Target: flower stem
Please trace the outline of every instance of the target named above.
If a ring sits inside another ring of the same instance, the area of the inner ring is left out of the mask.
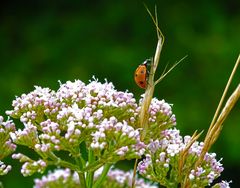
[[[85,174],[84,176],[84,172],[79,172],[78,170],[78,174],[80,183],[80,188],[87,188]],[[78,155],[76,157],[75,155],[75,160],[80,170],[82,171],[83,169],[84,168],[82,159],[80,151],[78,151]]]
[[[60,166],[67,168],[68,168],[74,171],[81,172],[81,168],[80,170],[79,165],[76,165],[67,161],[64,160],[56,156],[53,152],[49,152],[48,154],[48,158],[49,158],[53,161],[47,161],[47,164],[51,165]],[[41,154],[40,156],[42,156]]]
[[[90,188],[92,187],[93,183],[94,171],[89,171],[87,174],[87,180],[86,178],[87,183],[87,187]],[[95,161],[94,154],[92,149],[89,149],[88,158],[88,163],[91,164]]]
[[[84,173],[82,173],[78,172],[79,179],[80,183],[80,188],[87,188],[86,183],[86,182],[85,178]]]
[[[108,163],[104,165],[104,168],[101,174],[95,183],[94,182],[93,188],[97,188],[100,187],[101,183],[102,184],[106,177],[110,168],[111,168],[112,164],[110,163]]]
[[[109,158],[105,159],[107,160],[97,160],[93,162],[91,162],[93,163],[88,165],[82,170],[85,171],[95,171],[104,165],[105,162],[103,162],[109,160]]]

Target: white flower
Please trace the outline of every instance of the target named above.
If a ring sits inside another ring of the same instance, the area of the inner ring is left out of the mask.
[[[194,180],[195,176],[193,174],[189,174],[189,178],[190,180]]]

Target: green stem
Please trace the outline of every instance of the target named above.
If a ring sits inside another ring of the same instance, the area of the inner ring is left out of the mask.
[[[79,172],[78,170],[78,174],[80,183],[80,188],[87,188],[85,174],[84,176],[84,172]],[[84,167],[83,164],[84,164],[82,160],[83,160],[81,156],[81,154],[79,150],[78,152],[79,154],[74,157],[76,162],[76,163],[80,169],[82,171]]]
[[[57,163],[53,162],[52,164],[55,165],[60,166],[71,169],[72,170],[80,172],[79,167],[73,164],[63,160],[61,160]],[[51,164],[51,163],[50,161],[49,164]]]
[[[82,171],[86,172],[87,171],[95,171],[101,167],[107,162],[105,161],[111,161],[113,160],[111,155],[110,157],[103,159],[92,162],[92,164],[87,165]]]
[[[48,153],[48,158],[49,158],[53,161],[48,161],[47,159],[43,158],[48,164],[49,165],[63,166],[62,167],[68,168],[75,171],[80,172],[83,170],[78,168],[80,167],[76,165],[74,165],[74,164],[61,159],[62,158],[57,157],[53,152],[49,152],[51,153]],[[41,154],[40,156],[42,156]]]
[[[87,188],[86,182],[85,178],[84,173],[82,173],[78,172],[79,179],[80,183],[80,188]]]
[[[95,183],[94,182],[93,188],[99,188],[101,184],[102,184],[106,177],[110,168],[111,168],[112,164],[107,163],[107,164],[104,165],[104,168],[101,174]]]
[[[88,166],[84,168],[83,171],[95,171],[101,167],[103,166],[104,162],[102,161],[94,161],[92,164],[88,165],[86,165]]]
[[[92,188],[93,184],[94,171],[91,171],[87,173],[87,186],[88,188]],[[88,163],[91,164],[95,161],[94,154],[92,149],[89,149],[88,158]]]

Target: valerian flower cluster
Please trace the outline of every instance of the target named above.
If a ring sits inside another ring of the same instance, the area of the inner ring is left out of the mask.
[[[189,149],[187,155],[186,161],[180,169],[179,162],[181,153],[188,145],[191,140],[191,136],[185,136],[184,138],[180,135],[180,131],[176,129],[169,129],[161,132],[162,136],[162,139],[152,140],[148,145],[145,153],[146,157],[144,160],[139,163],[138,168],[140,174],[149,179],[167,187],[177,187],[179,183],[181,186],[186,179],[190,179],[190,187],[203,187],[208,186],[212,183],[214,179],[218,178],[223,170],[222,164],[220,163],[221,159],[217,162],[215,153],[206,153],[203,164],[195,169],[193,164],[194,164],[200,155],[203,146],[203,142],[194,142]]]
[[[79,187],[79,180],[77,174],[73,172],[69,169],[56,169],[55,171],[47,173],[49,174],[45,176],[44,176],[40,179],[35,179],[35,183],[34,188],[56,187],[65,187],[72,188]],[[106,178],[100,187],[101,188],[111,187],[112,188],[131,188],[132,184],[132,178],[133,174],[131,172],[127,172],[117,169],[111,169],[108,174]],[[146,182],[141,178],[137,178],[136,181],[135,187],[138,188],[156,188],[159,187]],[[101,169],[97,171],[95,175],[95,180],[99,176],[102,170],[103,169]]]
[[[147,179],[168,187],[176,187],[184,181],[190,180],[190,187],[202,187],[210,185],[223,171],[222,163],[218,162],[214,153],[206,153],[204,163],[195,170],[193,166],[201,151],[203,143],[195,142],[189,150],[183,167],[179,171],[179,156],[191,140],[189,136],[182,137],[177,129],[173,128],[176,124],[176,119],[172,111],[172,106],[164,101],[153,98],[149,108],[149,128],[146,132],[145,140],[141,140],[142,129],[139,125],[139,116],[142,98],[137,102],[132,93],[128,92],[117,91],[111,82],[101,83],[94,79],[88,85],[79,80],[72,82],[60,83],[60,88],[56,91],[36,86],[32,92],[16,97],[12,104],[13,109],[6,112],[11,118],[18,119],[24,125],[16,130],[12,120],[6,122],[0,121],[0,133],[1,143],[0,160],[15,150],[15,144],[25,146],[37,153],[38,158],[32,158],[23,153],[16,153],[11,156],[23,163],[21,172],[25,177],[37,172],[42,173],[50,166],[61,167],[66,170],[57,170],[35,181],[35,187],[69,187],[83,186],[90,187],[96,182],[99,186],[123,187],[131,187],[132,173],[108,169],[120,160],[143,159],[138,166],[138,172]],[[139,179],[136,183],[136,187],[155,187]],[[229,187],[229,182],[222,182],[213,187]],[[108,166],[102,174],[93,173],[103,166]],[[10,167],[3,166],[0,170],[8,171]]]
[[[6,175],[11,169],[12,168],[11,165],[6,165],[2,160],[6,157],[14,152],[16,148],[16,145],[13,143],[12,142],[10,138],[9,133],[15,131],[15,127],[14,123],[10,120],[4,121],[3,117],[1,115],[0,118],[0,175]]]

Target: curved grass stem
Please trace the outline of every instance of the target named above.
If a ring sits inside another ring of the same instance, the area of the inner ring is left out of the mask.
[[[156,6],[155,9],[155,17],[153,16],[145,4],[145,7],[147,11],[152,19],[155,25],[157,32],[158,41],[154,58],[151,63],[151,67],[149,77],[148,79],[148,83],[143,100],[141,105],[141,109],[139,115],[139,127],[141,127],[143,131],[142,130],[141,139],[142,141],[146,135],[148,127],[148,123],[149,115],[148,110],[153,96],[155,84],[154,83],[154,75],[156,71],[159,61],[162,48],[164,41],[164,37],[161,31],[158,26],[157,13]],[[135,164],[132,182],[132,188],[135,187],[135,183],[136,171],[137,162],[136,160]]]
[[[204,158],[205,154],[206,154],[217,139],[221,131],[223,123],[226,118],[235,104],[239,98],[240,94],[240,84],[238,85],[236,89],[232,94],[226,103],[224,108],[219,116],[218,115],[220,111],[224,100],[230,85],[232,81],[234,75],[235,75],[237,68],[240,63],[240,53],[235,64],[231,74],[229,78],[225,88],[223,94],[221,98],[214,116],[207,133],[204,141],[204,145],[201,153],[199,158],[195,164],[195,169],[201,164]]]

